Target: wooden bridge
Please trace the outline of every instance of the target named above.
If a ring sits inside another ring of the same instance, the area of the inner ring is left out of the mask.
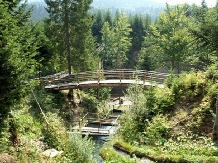
[[[114,87],[127,87],[131,84],[137,83],[138,84],[146,86],[151,85],[156,85],[160,87],[163,87],[163,83],[166,78],[170,74],[156,72],[154,71],[139,70],[123,69],[118,69],[114,70],[102,70],[94,72],[92,71],[88,71],[80,73],[72,74],[69,75],[67,72],[63,72],[52,75],[49,75],[45,77],[40,78],[44,85],[46,89],[64,90],[69,89],[90,88]]]

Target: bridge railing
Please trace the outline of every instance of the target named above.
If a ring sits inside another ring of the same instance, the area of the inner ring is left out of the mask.
[[[105,80],[120,80],[120,82],[123,80],[132,80],[136,79],[140,80],[144,82],[153,82],[158,84],[162,84],[169,74],[165,73],[161,73],[154,71],[139,70],[127,69],[117,69],[113,70],[100,70],[95,72],[91,71],[88,71],[80,73],[74,74],[70,74],[70,75],[65,72],[57,73],[59,74],[49,75],[40,79],[43,80],[44,85],[60,85],[72,83],[78,84],[82,82],[89,81],[95,81],[99,83],[100,81]]]

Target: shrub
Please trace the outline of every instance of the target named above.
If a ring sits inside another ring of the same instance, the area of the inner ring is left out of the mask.
[[[212,99],[214,103],[215,101],[215,99],[218,93],[218,83],[215,83],[217,84],[213,84],[210,88],[209,87],[208,94],[211,100]]]
[[[70,135],[66,144],[64,156],[66,157],[65,160],[65,162],[74,163],[86,163],[93,162],[90,160],[93,160],[92,155],[92,153],[94,149],[94,143],[91,139],[86,136],[83,138],[81,134],[70,134]]]
[[[211,80],[216,82],[218,79],[218,63],[216,63],[207,68],[206,73],[206,77]]]
[[[169,129],[170,128],[168,122],[168,117],[161,114],[156,116],[151,120],[153,121],[148,122],[148,125],[145,131],[145,133],[144,140],[147,145],[162,145],[165,141],[166,136],[168,135]]]
[[[10,138],[9,125],[9,119],[6,119],[0,123],[1,124],[0,127],[0,153],[4,152],[8,147],[10,142]]]
[[[174,97],[174,93],[173,95],[172,90],[166,87],[167,88],[156,88],[155,91],[155,107],[158,109],[156,109],[157,111],[155,112],[160,113],[164,113],[164,112],[168,111],[168,110],[170,106],[174,105],[175,102]]]
[[[44,140],[49,146],[59,150],[63,150],[63,149],[65,145],[65,139],[68,137],[66,131],[63,120],[59,117],[58,116],[58,115],[54,113],[48,112],[47,114],[46,112],[47,121],[50,123],[48,124],[47,125],[45,121],[43,121],[42,130],[42,132],[44,136]]]
[[[99,100],[101,101],[106,100],[110,98],[110,94],[111,88],[94,88],[90,89],[83,89],[84,92],[93,96]]]
[[[207,84],[205,76],[202,72],[191,72],[189,73],[183,73],[179,75],[180,76],[173,79],[175,80],[172,80],[172,87],[171,85],[172,92],[175,96],[175,98],[189,99],[191,100],[195,97],[202,94],[205,90],[205,88]]]
[[[93,96],[89,94],[82,94],[82,106],[87,109],[88,112],[96,113],[97,112],[98,100]]]

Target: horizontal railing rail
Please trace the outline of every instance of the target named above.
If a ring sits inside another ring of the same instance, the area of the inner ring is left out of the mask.
[[[64,71],[53,75],[49,75],[44,77],[41,77],[41,80],[45,86],[57,85],[70,84],[68,83],[75,84],[79,84],[83,82],[94,81],[98,83],[105,80],[118,80],[119,83],[123,80],[136,80],[136,79],[140,80],[144,82],[151,82],[159,84],[163,84],[164,80],[170,75],[166,73],[162,73],[154,71],[139,70],[127,69],[116,69],[114,70],[99,70],[95,72],[93,71],[89,71],[73,74],[68,74]]]

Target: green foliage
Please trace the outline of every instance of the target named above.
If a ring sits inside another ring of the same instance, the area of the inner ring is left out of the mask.
[[[149,121],[153,119],[157,114],[162,113],[164,114],[167,111],[171,111],[167,109],[174,104],[174,97],[171,90],[167,88],[164,88],[164,92],[163,90],[156,87],[148,87],[148,90],[144,91],[141,87],[137,85],[133,85],[128,88],[128,95],[127,93],[128,98],[132,100],[133,104],[128,111],[124,113],[124,116],[122,116],[120,122],[122,125],[120,130],[120,134],[125,138],[123,139],[131,143],[144,143],[144,140],[142,140],[143,134],[149,124]],[[131,131],[133,132],[128,132]]]
[[[93,88],[89,89],[84,89],[82,90],[86,93],[88,93],[93,96],[97,98],[98,98],[99,102],[100,101],[108,100],[110,96],[110,94],[111,88]]]
[[[211,80],[213,81],[211,82],[216,82],[216,81],[218,78],[218,63],[216,63],[211,65],[207,68],[206,73],[206,77]]]
[[[187,139],[187,137],[183,135],[177,139],[182,140],[177,142],[172,140],[166,141],[163,145],[155,146],[146,146],[136,147],[131,145],[131,144],[120,142],[120,140],[115,142],[114,143],[115,146],[119,146],[126,151],[130,152],[129,153],[137,155],[141,157],[149,157],[156,162],[184,162],[184,160],[192,163],[201,162],[209,163],[212,162],[217,163],[218,161],[217,151],[217,147],[212,143],[210,139],[204,137],[200,137],[195,141],[194,142]]]
[[[47,144],[51,147],[55,148],[59,150],[62,150],[64,148],[65,142],[64,140],[68,137],[67,136],[66,129],[63,121],[58,115],[54,113],[49,112],[46,114],[47,120],[49,124],[46,124],[44,120],[44,122],[41,129],[44,136],[44,139]]]
[[[29,90],[29,85],[30,87],[31,82],[27,83],[28,81],[28,77],[35,74],[36,67],[37,63],[33,58],[36,54],[36,49],[37,45],[34,38],[31,34],[32,30],[32,27],[28,25],[28,21],[25,19],[24,21],[22,16],[26,15],[25,11],[22,13],[19,9],[15,17],[12,13],[17,10],[16,2],[0,2],[0,11],[1,9],[0,18],[1,25],[0,28],[0,68],[1,70],[0,75],[1,77],[0,82],[1,86],[0,89],[1,93],[0,98],[0,108],[1,106],[0,117],[2,118],[7,115],[10,106],[20,103],[22,98],[26,95]],[[21,19],[22,23],[20,21]]]
[[[4,121],[0,123],[0,127],[1,131],[0,134],[0,143],[1,141],[0,146],[0,153],[2,153],[7,150],[9,145],[10,145],[10,140],[9,125],[9,121],[10,120],[6,119]]]
[[[175,96],[175,98],[179,98],[193,100],[196,96],[201,95],[202,95],[203,92],[205,92],[206,85],[207,83],[205,79],[205,75],[201,72],[191,72],[189,73],[183,73],[178,76],[180,77],[176,77],[172,80],[172,84],[171,87],[172,91]]]
[[[140,53],[140,55],[138,59],[137,67],[140,69],[146,70],[150,71],[153,70],[159,66],[159,62],[161,61],[157,59],[159,58],[155,56],[159,54],[159,53],[156,48],[155,45],[155,39],[149,35],[144,38],[144,42],[142,43],[142,47]]]
[[[214,84],[210,87],[208,91],[208,94],[212,100],[213,98],[215,102],[215,97],[217,96],[218,92],[218,83],[217,83],[215,84]]]
[[[121,117],[120,122],[122,125],[119,131],[121,135],[123,135],[125,140],[132,143],[137,142],[142,143],[141,136],[147,126],[148,122],[156,113],[153,107],[153,105],[152,101],[154,97],[154,93],[152,87],[150,90],[149,94],[145,95],[142,87],[136,84],[131,86],[130,86],[127,91],[127,97],[132,100],[133,104],[134,105],[131,105],[130,109],[123,113],[125,115]]]
[[[156,116],[155,116],[152,120],[148,122],[148,125],[145,131],[145,135],[144,138],[145,144],[150,145],[162,145],[166,140],[167,135],[168,137],[169,129],[170,127],[168,123],[168,117],[160,114]]]
[[[128,22],[126,15],[123,12],[122,14],[117,21],[114,27],[111,28],[110,24],[107,22],[105,22],[102,28],[102,42],[104,45],[104,49],[99,55],[102,60],[103,60],[104,68],[121,68],[124,63],[127,59],[126,54],[128,51],[131,45],[131,39],[129,38],[131,30],[130,25]]]
[[[95,97],[90,94],[84,94],[86,93],[82,94],[82,106],[86,109],[87,109],[88,112],[96,113],[97,111],[98,104],[98,100],[95,98],[97,97]]]
[[[71,163],[83,163],[81,162],[87,163],[91,163],[93,159],[92,157],[92,153],[94,149],[94,144],[91,139],[87,136],[86,136],[83,138],[81,134],[70,134],[69,139],[67,142],[66,147],[65,146],[66,151],[64,155],[64,156],[68,157],[63,161]]]
[[[100,152],[100,156],[105,160],[105,163],[122,163],[120,162],[125,163],[133,163],[137,161],[135,161],[130,159],[130,158],[123,156],[119,154],[118,154],[116,150],[110,147],[106,146],[102,147],[104,148],[101,148]]]
[[[161,13],[155,25],[152,25],[151,30],[152,36],[155,41],[153,47],[157,53],[155,54],[159,57],[160,57],[159,61],[161,65],[164,65],[169,67],[169,69],[173,70],[177,69],[179,74],[181,72],[181,68],[183,65],[188,53],[191,48],[190,43],[191,43],[193,39],[191,35],[188,30],[188,27],[191,26],[191,21],[186,16],[185,12],[184,5],[179,5],[172,7],[171,7],[167,3],[165,13]]]
[[[92,35],[91,30],[92,21],[91,14],[87,11],[89,11],[92,0],[77,0],[76,3],[72,0],[68,1],[66,0],[56,1],[50,0],[46,0],[48,16],[49,17],[44,20],[45,24],[45,29],[46,35],[52,43],[52,51],[56,54],[58,61],[59,65],[58,66],[60,70],[65,70],[71,66],[75,72],[91,70],[97,66],[97,58],[94,53],[95,49],[95,41]],[[65,63],[68,61],[68,65]]]

